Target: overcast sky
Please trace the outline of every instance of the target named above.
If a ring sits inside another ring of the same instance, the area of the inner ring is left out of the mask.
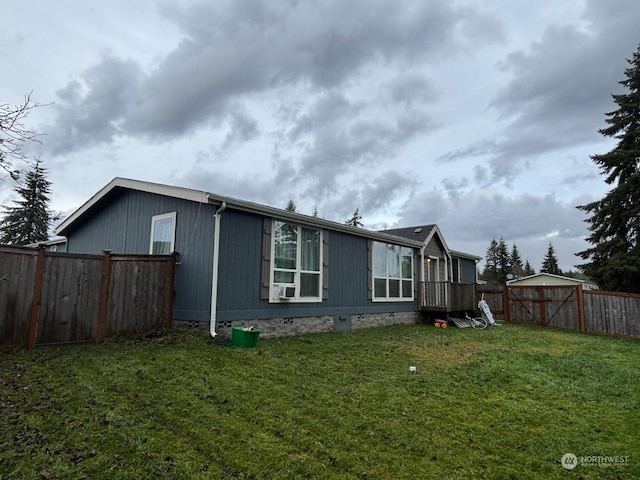
[[[605,124],[605,113],[616,109],[610,94],[621,92],[627,60],[640,44],[640,0],[499,0],[475,1],[281,0],[277,1],[79,0],[25,0],[4,3],[0,47],[3,64],[0,103],[18,104],[29,90],[36,101],[48,105],[32,112],[26,125],[43,133],[40,145],[28,146],[30,154],[41,156],[52,183],[52,208],[61,212],[75,209],[116,176],[200,189],[281,208],[292,198],[299,211],[342,222],[358,208],[368,229],[438,223],[450,248],[484,256],[492,237],[517,244],[522,255],[538,271],[550,242],[554,245],[561,268],[566,270],[583,261],[573,254],[587,247],[584,215],[574,207],[602,197],[608,188],[589,155],[607,152],[616,144],[597,133]],[[11,179],[0,180],[0,203],[12,201]]]

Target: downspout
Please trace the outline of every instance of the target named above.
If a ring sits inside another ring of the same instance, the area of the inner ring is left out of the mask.
[[[420,248],[420,270],[419,293],[419,307],[421,308],[424,306],[421,304],[425,303],[425,292],[426,288],[425,283],[425,273],[424,275],[425,265],[424,263],[425,259],[425,252],[426,244]]]
[[[221,214],[226,208],[226,202],[222,202],[221,206],[216,212],[214,216],[214,238],[213,251],[212,274],[211,300],[210,323],[210,334],[212,338],[217,336],[216,328],[217,310],[218,271],[219,269],[219,254],[220,232],[220,226]]]

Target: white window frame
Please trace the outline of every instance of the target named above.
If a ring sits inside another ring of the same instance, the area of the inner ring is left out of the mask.
[[[441,282],[440,267],[440,258],[432,255],[427,256],[427,281],[432,282]],[[434,272],[434,275],[431,273]]]
[[[155,232],[157,222],[168,219],[172,219],[171,242],[170,253],[175,252],[175,243],[176,221],[176,212],[167,213],[158,215],[154,215],[151,220],[151,228],[149,248],[149,254],[153,254],[153,248]]]
[[[414,291],[415,285],[414,279],[415,273],[415,268],[414,249],[400,245],[374,241],[372,248],[372,267],[371,271],[372,279],[371,284],[372,288],[371,297],[373,302],[412,302],[416,299]],[[390,259],[388,254],[390,246],[400,248],[400,263],[398,266],[400,273],[400,277],[395,277],[391,276],[389,263]],[[374,253],[376,244],[384,245],[385,251],[385,277],[376,275],[376,257]],[[410,252],[411,266],[411,271],[410,278],[402,277],[402,249],[406,249]],[[376,296],[376,279],[385,279],[386,283],[386,296]],[[390,288],[389,284],[390,280],[399,280],[399,297],[389,297]],[[403,292],[403,282],[411,281],[411,289],[410,287],[411,297],[402,296]]]
[[[462,280],[462,275],[461,262],[459,258],[455,257],[454,256],[451,260],[452,270],[451,272],[452,276],[451,281],[453,283],[463,283]],[[455,263],[455,268],[454,266]]]
[[[318,228],[283,220],[274,219],[272,225],[272,231],[270,273],[270,282],[269,303],[318,303],[322,302],[323,286],[323,230]],[[275,251],[277,223],[278,222],[295,226],[297,228],[295,269],[276,269],[275,265],[276,259]],[[302,250],[301,245],[303,228],[319,232],[319,271],[302,270]],[[300,296],[301,286],[301,273],[313,274],[318,276],[318,289],[317,296],[312,296],[304,297]],[[276,270],[281,271],[287,271],[294,274],[294,279],[293,283],[275,283],[275,274]],[[290,285],[295,287],[295,296],[286,298],[280,298],[280,286]]]

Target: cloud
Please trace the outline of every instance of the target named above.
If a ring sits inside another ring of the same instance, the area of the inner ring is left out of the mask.
[[[55,154],[78,149],[92,147],[102,143],[109,143],[122,132],[120,121],[127,113],[138,97],[143,77],[142,70],[136,62],[117,58],[105,52],[98,63],[85,71],[79,80],[72,80],[64,87],[57,91],[58,102],[54,105],[57,114],[55,124],[44,128],[51,140],[47,142]]]
[[[254,2],[242,1],[219,4],[205,2],[161,3],[160,10],[167,20],[174,22],[182,30],[182,39],[176,47],[158,60],[151,70],[145,71],[134,61],[105,55],[92,67],[58,91],[57,124],[65,126],[56,131],[55,153],[60,153],[111,141],[116,135],[139,136],[164,141],[192,133],[199,128],[219,127],[226,122],[237,123],[239,118],[233,108],[259,92],[264,95],[293,93],[301,84],[307,88],[306,95],[317,95],[336,87],[354,86],[363,81],[368,70],[389,63],[411,66],[420,61],[442,59],[473,44],[497,41],[501,30],[496,21],[473,9],[440,2],[425,4],[399,4],[390,9],[387,2],[362,0],[347,3],[335,1],[313,2]],[[393,101],[414,106],[432,98],[428,81],[416,75],[396,82],[390,96]],[[414,113],[397,120],[410,126],[421,114]],[[252,132],[260,130],[260,126],[253,122]],[[410,89],[416,92],[410,102]],[[378,100],[371,97],[366,102]]]
[[[437,99],[437,91],[432,82],[425,78],[425,75],[417,72],[405,72],[401,75],[399,75],[388,82],[386,88],[388,99],[392,104],[401,104],[408,108],[416,105],[420,106],[432,102]]]
[[[180,168],[175,169],[172,173],[174,185],[183,186],[212,193],[280,208],[285,208],[286,201],[277,203],[278,197],[273,195],[273,191],[279,191],[274,186],[273,179],[265,177],[257,173],[239,172],[233,173],[216,170],[201,165],[186,172]]]
[[[498,65],[500,72],[509,76],[507,82],[491,100],[489,106],[502,122],[502,131],[492,132],[493,138],[476,141],[441,156],[441,160],[454,161],[474,156],[484,156],[491,175],[485,177],[485,186],[497,181],[510,185],[514,179],[536,165],[531,161],[568,148],[591,144],[601,140],[598,130],[604,126],[605,113],[614,109],[610,94],[624,74],[625,61],[637,47],[638,37],[635,21],[640,15],[640,2],[625,0],[614,8],[592,0],[587,2],[581,23],[566,25],[557,23],[549,25],[538,40],[531,43],[528,48],[510,52]]]
[[[380,99],[376,102],[363,100],[360,93],[347,90],[341,92],[330,90],[314,97],[296,111],[286,109],[290,128],[280,142],[282,150],[293,148],[296,153],[295,158],[277,158],[276,163],[286,165],[287,171],[296,171],[291,177],[291,182],[302,188],[305,196],[317,199],[343,194],[347,190],[353,190],[353,176],[359,178],[355,184],[363,185],[372,180],[371,172],[381,168],[388,168],[388,162],[398,156],[405,146],[422,135],[437,128],[423,105],[418,109],[402,100],[397,103],[385,95],[384,80],[379,85],[371,85],[371,96]]]
[[[587,226],[582,215],[574,207],[589,200],[585,195],[563,201],[552,195],[537,196],[530,194],[524,194],[513,197],[504,194],[487,192],[480,190],[463,192],[452,195],[439,189],[427,191],[416,191],[405,203],[397,221],[399,227],[437,223],[451,248],[483,256],[492,238],[503,238],[510,246],[515,242],[525,258],[530,259],[534,269],[538,270],[549,243],[554,243],[562,269],[571,269],[580,262],[575,253],[584,249]]]
[[[334,195],[319,199],[316,203],[321,214],[327,219],[339,221],[348,217],[358,208],[363,218],[363,223],[369,228],[376,229],[379,223],[384,222],[384,218],[395,215],[397,208],[417,185],[410,175],[395,171],[384,171],[382,172],[362,172],[358,181],[351,183],[338,191]]]
[[[539,196],[524,194],[512,197],[499,193],[486,192],[479,190],[466,192],[451,196],[438,189],[414,194],[406,203],[397,224],[405,226],[420,224],[436,223],[445,229],[455,231],[454,237],[461,240],[469,240],[473,238],[489,239],[502,237],[514,240],[545,238],[556,232],[558,237],[569,238],[583,237],[586,232],[586,226],[580,215],[576,215],[575,205],[579,204],[579,200],[562,201],[551,195]]]
[[[224,141],[223,148],[227,149],[235,145],[243,143],[255,138],[260,134],[257,120],[251,116],[243,106],[237,106],[239,107],[234,109],[229,113],[230,121],[230,130],[227,134]]]

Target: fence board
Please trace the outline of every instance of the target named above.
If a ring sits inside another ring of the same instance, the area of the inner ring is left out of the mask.
[[[38,344],[48,344],[78,342],[95,340],[96,331],[95,327],[99,304],[99,297],[96,293],[100,291],[102,261],[101,257],[90,258],[82,257],[71,260],[67,257],[55,256],[48,256],[45,262],[45,272],[43,278],[40,311],[38,318]]]
[[[539,298],[536,287],[519,287],[517,290],[510,286],[507,290],[508,298],[504,301],[509,303],[508,310],[510,313],[509,321],[528,324],[544,325],[543,320],[536,305],[535,300]]]
[[[484,298],[496,319],[504,319],[505,311],[504,293],[502,289],[498,289],[492,285],[484,285],[478,284],[476,287],[476,294],[478,299]]]
[[[598,332],[613,335],[626,336],[636,338],[640,338],[640,295],[626,294],[612,292],[590,291],[585,291],[584,300],[586,330],[592,332]]]
[[[110,299],[108,306],[108,317],[112,320],[107,330],[107,334],[122,330],[126,327],[128,331],[139,332],[146,331],[157,326],[163,325],[171,307],[168,297],[173,294],[173,283],[170,264],[165,260],[159,260],[131,257],[125,260],[117,257],[112,257],[111,278],[109,287]]]
[[[30,311],[32,303],[32,294],[34,287],[37,258],[37,250],[26,253],[20,249],[9,247],[0,248],[0,346],[17,345],[26,345],[28,340]]]
[[[508,314],[506,320],[511,322],[546,326],[640,339],[640,295],[592,290],[584,290],[580,287],[568,286],[506,286],[504,295],[508,304]]]
[[[98,327],[102,318],[104,330],[107,336],[123,331],[139,333],[163,326],[170,326],[171,322],[175,263],[175,256],[127,255],[82,255],[51,252],[22,247],[0,246],[0,347],[19,345],[53,344],[98,341],[103,340]],[[107,293],[104,303],[107,314],[101,317],[101,293]],[[41,272],[37,268],[38,253],[43,257]],[[103,279],[103,269],[106,261],[108,276]],[[33,327],[33,338],[29,334],[29,326]],[[34,293],[39,295],[34,302]]]
[[[543,301],[545,310],[546,325],[566,329],[570,329],[575,330],[579,329],[579,319],[577,307],[577,287],[569,286],[571,287],[561,287],[542,290]]]

